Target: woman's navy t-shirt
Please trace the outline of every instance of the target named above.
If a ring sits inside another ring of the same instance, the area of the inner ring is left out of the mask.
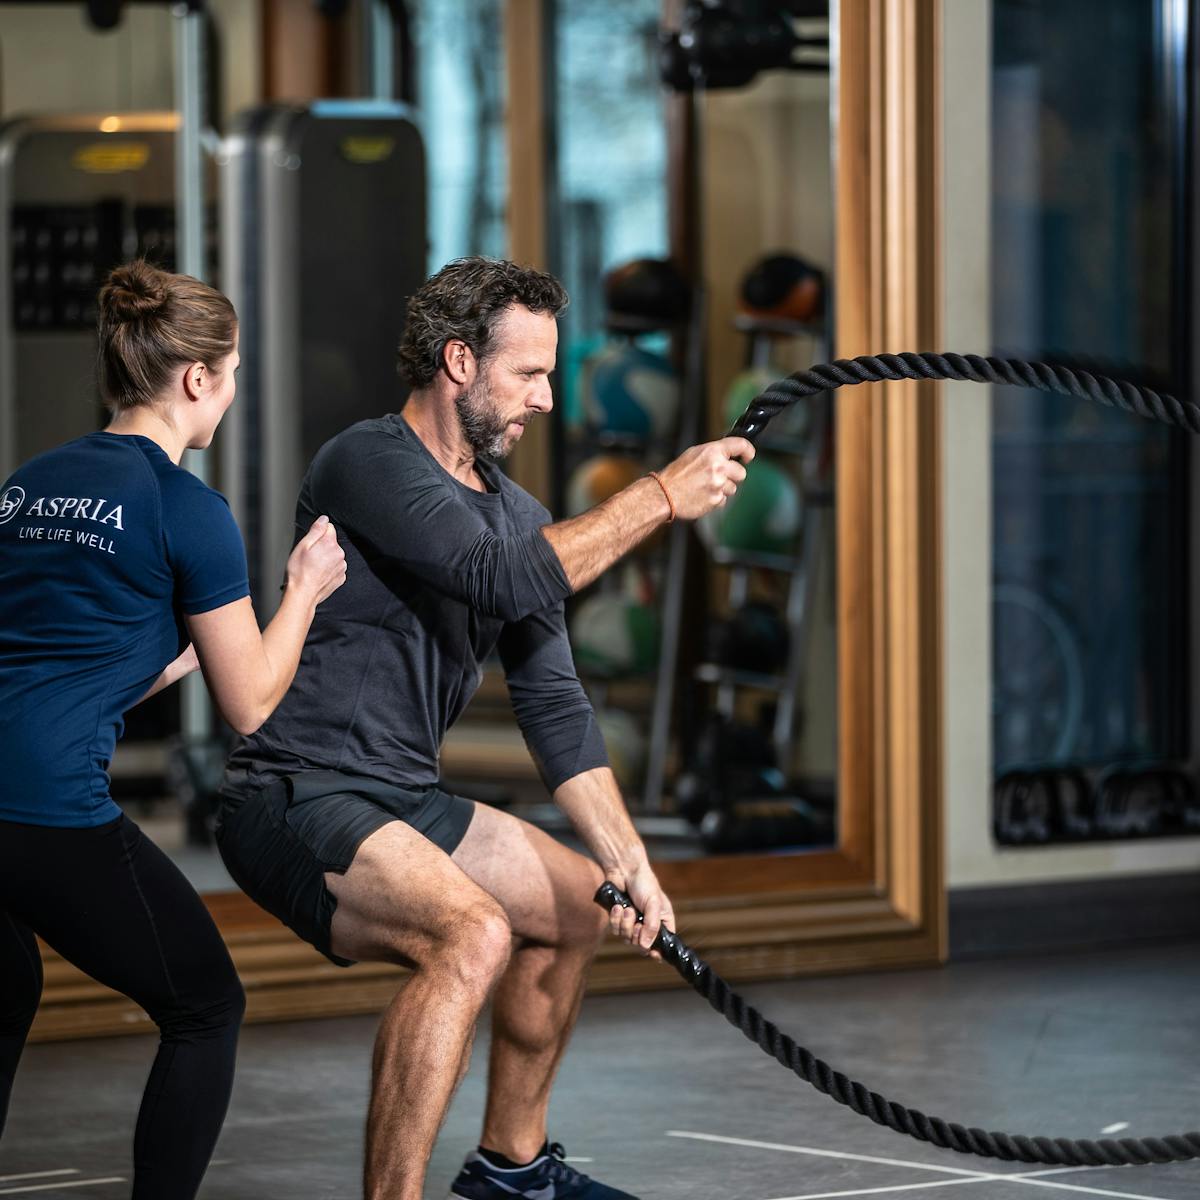
[[[99,825],[121,814],[109,794],[108,764],[124,725],[123,716],[189,642],[181,615],[206,612],[249,595],[244,545],[225,498],[173,463],[160,447],[144,436],[96,432],[34,458],[16,471],[0,494],[0,819],[49,826],[78,827]]]

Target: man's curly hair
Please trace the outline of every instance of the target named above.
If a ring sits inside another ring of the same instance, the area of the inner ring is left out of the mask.
[[[568,295],[559,281],[547,273],[503,260],[475,256],[452,260],[423,284],[408,302],[405,327],[398,349],[398,371],[414,390],[430,385],[441,369],[444,348],[451,339],[465,342],[480,362],[486,361],[493,346],[495,330],[507,309],[514,305],[556,317],[567,307]]]

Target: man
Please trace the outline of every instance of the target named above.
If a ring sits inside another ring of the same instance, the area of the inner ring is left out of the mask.
[[[605,877],[627,892],[647,915],[644,929],[618,908],[611,929],[646,953],[660,922],[675,920],[623,804],[590,705],[573,669],[562,603],[660,526],[676,517],[692,519],[724,503],[743,478],[754,448],[737,437],[698,447],[582,516],[559,523],[496,467],[534,416],[549,412],[563,289],[553,277],[505,262],[473,258],[449,263],[410,301],[399,366],[413,389],[401,414],[360,422],[321,447],[303,482],[296,516],[301,527],[327,512],[346,551],[348,582],[319,609],[291,691],[266,725],[236,748],[227,771],[218,841],[230,873],[252,897],[337,963],[376,960],[404,963],[414,972],[382,1016],[374,1056],[363,1187],[368,1200],[420,1200],[428,1157],[454,1090],[467,1068],[474,1027],[486,999],[493,1001],[493,1031],[483,1137],[453,1185],[453,1194],[471,1200],[525,1196],[546,1200],[632,1200],[570,1168],[545,1138],[551,1083],[578,1012],[586,973],[606,921],[590,897]],[[597,862],[590,861],[509,814],[447,794],[438,787],[439,746],[480,682],[483,661],[498,648],[518,721],[542,778]]]

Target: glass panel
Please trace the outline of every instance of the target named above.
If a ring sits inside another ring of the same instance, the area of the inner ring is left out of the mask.
[[[589,0],[560,0],[554,7],[551,77],[557,167],[551,231],[554,266],[572,298],[562,324],[559,380],[568,426],[583,420],[577,381],[582,360],[604,340],[604,298],[600,282],[605,271],[629,259],[667,255],[667,153],[664,91],[659,83],[657,61],[658,0],[616,0],[599,6]]]
[[[993,338],[997,354],[1077,363],[1179,394],[1186,394],[1178,287],[1183,253],[1177,198],[1181,173],[1177,144],[1184,118],[1174,92],[1178,44],[1165,21],[1171,5],[1123,0],[996,0],[994,16],[993,129]],[[996,389],[993,423],[994,769],[1159,760],[1183,755],[1185,674],[1184,439],[1161,426],[1084,402],[1017,389]]]
[[[507,154],[504,119],[506,91],[503,30],[503,0],[418,0],[412,20],[419,111],[426,142],[429,204],[430,271],[455,258],[476,253],[500,258],[506,251]]]
[[[548,238],[552,265],[572,298],[561,325],[553,461],[553,506],[558,516],[578,515],[667,459],[676,441],[680,411],[680,377],[671,342],[687,303],[687,284],[664,263],[668,255],[668,173],[666,96],[658,75],[659,0],[619,0],[600,6],[585,0],[558,0],[552,6],[547,72],[553,130],[548,151],[551,185]],[[633,808],[640,806],[653,741],[654,701],[663,630],[663,599],[670,538],[660,533],[642,551],[628,556],[567,606],[576,665],[592,700],[619,783]],[[650,291],[667,284],[646,302],[644,329],[610,333],[604,276],[636,260],[655,260],[652,269],[627,276]]]
[[[826,849],[837,840],[837,741],[836,584],[833,403],[820,393],[779,414],[760,437],[748,477],[713,530],[700,523],[708,576],[707,621],[690,657],[704,686],[695,694],[696,712],[684,729],[685,763],[695,778],[710,764],[721,778],[699,827],[705,848],[718,854]],[[705,333],[709,375],[707,436],[722,435],[766,384],[832,357],[833,202],[830,71],[765,72],[747,87],[715,91],[704,97],[705,271],[710,311]],[[816,20],[801,31],[818,40],[828,27]]]
[[[768,72],[747,85],[698,95],[698,171],[675,186],[702,194],[707,383],[688,392],[686,304],[676,308],[669,267],[667,95],[659,79],[659,0],[625,0],[601,6],[585,0],[558,0],[553,9],[551,262],[572,295],[560,341],[558,412],[553,462],[556,512],[573,516],[673,456],[681,445],[721,434],[766,382],[828,356],[821,297],[833,253],[828,72]],[[658,536],[624,560],[568,606],[576,663],[595,704],[619,780],[655,859],[829,845],[833,839],[833,571],[828,404],[822,396],[777,421],[766,438],[745,498],[685,537],[686,561],[669,537]],[[775,261],[757,274],[763,312],[750,313],[743,292],[747,278],[770,255]],[[662,779],[654,765],[669,740],[671,765]],[[679,669],[670,669],[670,645],[677,634]],[[671,600],[682,577],[683,600]]]

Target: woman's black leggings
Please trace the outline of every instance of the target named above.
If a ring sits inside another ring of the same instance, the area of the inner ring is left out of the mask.
[[[0,821],[0,1131],[2,1135],[14,1074],[41,995],[42,969],[34,934],[88,975],[139,1003],[160,1028],[161,1041],[143,1097],[135,1133],[133,1200],[191,1200],[195,1195],[217,1139],[228,1105],[244,996],[231,959],[207,910],[180,871],[125,817],[95,828],[52,828]]]

